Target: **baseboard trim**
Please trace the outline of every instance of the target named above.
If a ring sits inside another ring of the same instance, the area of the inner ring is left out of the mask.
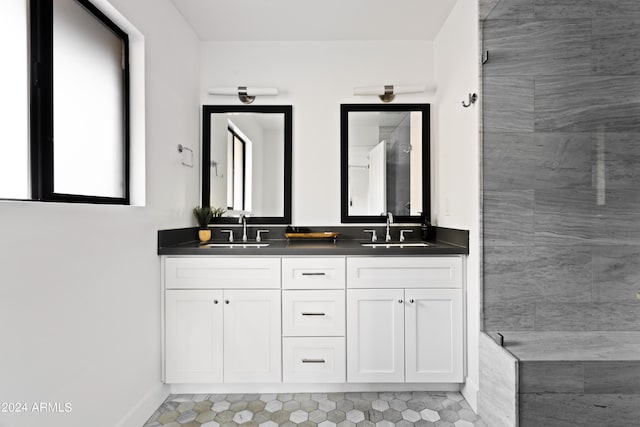
[[[170,391],[168,385],[161,384],[148,392],[139,402],[132,407],[116,425],[116,427],[141,427],[149,418],[160,406],[168,396]]]
[[[456,383],[377,383],[373,384],[369,383],[346,383],[324,384],[313,383],[305,384],[296,384],[288,383],[270,384],[257,383],[253,384],[171,384],[170,388],[171,394],[211,394],[218,393],[222,394],[231,393],[291,393],[314,392],[318,393],[331,392],[382,392],[387,391],[391,392],[410,391],[456,392],[460,390],[460,384]]]
[[[466,379],[466,383],[461,386],[461,392],[465,399],[476,413],[478,412],[478,398],[479,388],[477,384],[468,377]]]

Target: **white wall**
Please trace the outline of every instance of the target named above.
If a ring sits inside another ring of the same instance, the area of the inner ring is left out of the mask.
[[[192,225],[189,209],[198,203],[198,169],[181,167],[176,145],[180,143],[198,148],[199,56],[197,39],[168,0],[111,0],[115,7],[143,34],[146,49],[146,207],[20,202],[0,202],[0,338],[0,402],[33,402],[72,403],[71,413],[52,413],[0,414],[0,427],[44,426],[140,426],[166,396],[166,390],[160,382],[160,296],[159,259],[156,253],[157,229]],[[136,129],[135,135],[145,137],[141,129]]]
[[[355,42],[206,42],[201,44],[201,99],[203,104],[237,105],[241,102],[235,97],[207,96],[207,87],[245,86],[278,87],[281,95],[274,97],[258,97],[254,104],[293,104],[293,168],[292,223],[300,225],[340,225],[340,103],[381,103],[377,97],[353,96],[353,87],[360,86],[392,84],[434,83],[433,43],[416,41],[359,41]],[[396,103],[431,102],[434,95],[423,93],[396,96]]]
[[[435,40],[435,66],[438,89],[434,120],[436,139],[434,146],[435,168],[435,195],[433,202],[435,224],[444,227],[470,229],[470,253],[467,266],[467,342],[468,368],[467,383],[463,391],[470,404],[476,409],[479,372],[478,363],[478,343],[480,327],[480,255],[479,232],[480,199],[479,104],[463,109],[461,102],[468,99],[468,93],[479,92],[478,43],[478,6],[476,0],[458,0],[448,19]]]

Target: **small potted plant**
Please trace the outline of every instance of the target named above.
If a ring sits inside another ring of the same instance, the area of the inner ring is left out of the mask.
[[[211,208],[207,206],[203,207],[195,207],[193,210],[193,214],[196,219],[198,223],[199,228],[198,235],[201,242],[208,242],[211,238],[211,231],[208,226],[214,216]]]
[[[223,216],[226,212],[226,209],[220,207],[218,208],[211,208],[211,213],[212,211],[213,218],[219,218]]]

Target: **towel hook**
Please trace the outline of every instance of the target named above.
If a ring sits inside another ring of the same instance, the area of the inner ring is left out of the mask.
[[[466,108],[470,107],[473,103],[474,105],[478,98],[478,95],[475,93],[469,93],[469,102],[467,103],[464,102],[466,101],[462,101],[462,106]]]
[[[181,164],[185,166],[192,167],[193,167],[193,150],[181,144],[178,144],[177,148],[179,153],[183,153],[182,154]],[[185,152],[189,154],[185,156]]]
[[[223,178],[224,176],[224,174],[219,174],[218,171],[218,162],[211,160],[211,167],[214,171],[214,176],[218,178]]]

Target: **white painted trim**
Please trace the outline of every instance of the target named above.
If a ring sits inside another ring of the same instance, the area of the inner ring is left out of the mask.
[[[144,424],[161,405],[169,395],[169,386],[160,383],[157,387],[151,390],[136,404],[130,409],[116,425],[115,427],[138,427]]]
[[[311,383],[305,384],[278,384],[253,383],[249,384],[170,384],[170,390],[171,394],[203,394],[244,393],[285,393],[308,392],[312,391],[317,393],[326,392],[377,392],[422,391],[455,392],[460,391],[461,384],[455,383],[354,383],[328,384]]]
[[[472,408],[474,412],[478,413],[478,401],[479,387],[470,377],[466,377],[466,383],[462,385],[461,390],[462,395]]]
[[[166,349],[165,337],[166,325],[165,318],[166,314],[165,305],[166,296],[165,285],[165,263],[166,257],[162,256],[161,258],[160,267],[161,286],[162,290],[160,293],[160,297],[161,329],[161,333],[160,337],[161,343],[161,381],[164,383],[166,380],[166,355],[165,357]]]

